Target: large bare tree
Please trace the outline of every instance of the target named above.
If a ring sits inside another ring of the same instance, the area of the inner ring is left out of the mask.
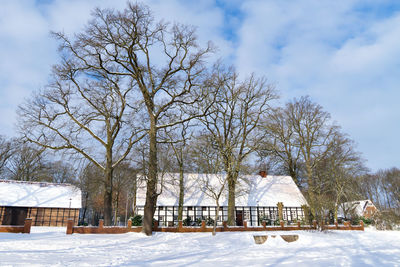
[[[86,116],[77,121],[81,124],[80,133],[86,131],[94,140],[108,147],[107,154],[111,155],[112,149],[109,145],[115,142],[122,125],[129,120],[141,125],[145,125],[149,142],[149,151],[147,188],[143,230],[149,236],[152,232],[152,221],[157,198],[157,136],[160,129],[172,126],[191,119],[198,115],[194,109],[190,109],[191,105],[203,97],[203,93],[199,91],[200,79],[204,69],[202,62],[204,56],[210,52],[211,47],[207,46],[203,49],[198,47],[195,32],[192,27],[176,24],[172,25],[155,21],[148,7],[138,4],[128,3],[128,7],[122,11],[116,11],[112,9],[96,9],[93,13],[93,18],[86,27],[84,31],[76,35],[73,41],[62,33],[56,34],[62,43],[62,51],[66,54],[65,63],[55,69],[55,73],[62,78],[66,77],[72,81],[70,88],[78,90],[81,94],[99,87],[97,83],[106,83],[104,89],[108,88],[112,91],[107,95],[100,94],[97,100],[101,99],[118,101],[114,104],[124,104],[117,111],[126,110],[128,106],[143,112],[141,118],[116,112],[110,113],[99,111],[105,116],[101,121],[107,122],[107,143],[95,133],[85,126],[87,120],[91,121],[93,117],[92,112],[85,112]],[[61,146],[48,146],[56,149],[70,147],[81,153],[99,167],[104,168],[99,161],[90,156],[87,151],[70,141]],[[62,106],[66,106],[66,102],[70,99],[62,83],[55,83],[53,86],[58,93]],[[89,85],[84,87],[73,80],[77,73],[76,69],[86,74],[86,79],[95,79]],[[121,153],[122,157],[113,162],[112,157],[107,157],[106,166],[114,166],[118,163],[129,153],[128,149]],[[129,147],[138,139],[137,132],[132,131],[128,141],[121,142]],[[111,187],[112,183],[108,182],[106,186],[107,203],[111,203]],[[96,111],[99,103],[94,102],[76,107],[76,111],[93,105]],[[57,132],[60,125],[56,125],[53,129],[64,141],[69,139],[64,135]],[[106,167],[108,177],[112,177],[112,168]],[[75,109],[63,108],[66,115],[72,117],[68,113]],[[125,97],[133,92],[134,97],[128,101]],[[107,204],[107,210],[105,214],[110,214],[111,206]],[[177,112],[187,114],[186,116],[174,116]],[[122,92],[114,96],[111,92]],[[73,134],[78,130],[74,129],[69,133]],[[84,100],[92,99],[84,96]],[[79,114],[84,117],[83,112]]]
[[[317,167],[333,152],[341,134],[338,127],[330,121],[331,118],[329,113],[323,110],[322,106],[315,103],[308,97],[302,97],[288,102],[284,108],[275,109],[268,118],[264,126],[270,139],[263,148],[273,157],[280,158],[286,170],[293,178],[299,186],[303,186],[303,190],[307,193],[309,204],[314,217],[319,203],[317,197],[317,192],[321,185],[321,177],[316,174]],[[344,149],[345,145],[339,148]]]
[[[295,137],[294,127],[291,123],[287,110],[279,107],[271,110],[263,123],[267,137],[262,142],[262,147],[259,152],[262,158],[267,158],[270,162],[274,162],[283,172],[289,174],[300,188],[302,187],[302,176],[300,175],[302,163],[301,158],[301,153],[300,149],[297,145],[298,143]]]
[[[315,204],[316,213],[322,215],[324,209],[333,211],[334,218],[337,222],[338,216],[338,208],[341,203],[351,200],[357,197],[352,187],[355,178],[366,173],[367,170],[362,159],[357,151],[355,151],[355,143],[345,135],[338,131],[332,139],[332,144],[331,148],[326,154],[324,158],[319,161],[315,169],[316,182],[314,192],[318,201]]]
[[[215,101],[208,115],[200,119],[207,131],[212,137],[212,142],[221,154],[222,161],[224,166],[224,171],[227,175],[228,194],[228,225],[235,225],[235,193],[240,171],[245,160],[248,156],[259,148],[260,141],[264,138],[265,134],[259,130],[260,120],[267,112],[270,108],[270,101],[276,97],[273,86],[267,83],[264,78],[258,78],[253,75],[244,80],[240,80],[237,73],[231,68],[227,69],[220,65],[216,65],[213,77],[207,85],[213,88],[216,94],[211,96],[209,101]]]
[[[54,67],[49,85],[19,107],[19,121],[20,131],[24,139],[44,148],[66,152],[87,160],[102,171],[104,176],[104,219],[106,225],[110,225],[112,216],[112,187],[113,171],[117,165],[123,161],[129,153],[134,143],[141,139],[145,135],[144,130],[130,123],[137,115],[137,108],[128,106],[128,102],[135,102],[135,97],[131,82],[114,75],[110,75],[106,72],[93,66],[98,59],[93,54],[96,50],[100,53],[105,53],[101,48],[93,47],[91,54],[81,51],[75,47],[83,48],[87,47],[79,38],[73,45],[62,35],[57,33],[57,37],[63,40],[61,47],[62,62]]]
[[[133,90],[138,101],[129,103],[134,107],[139,107],[143,112],[142,121],[132,117],[131,121],[141,122],[146,126],[149,142],[147,191],[144,211],[143,232],[150,236],[152,232],[152,220],[155,209],[157,197],[157,149],[158,133],[160,129],[172,126],[191,119],[197,116],[197,110],[190,109],[191,105],[200,100],[203,96],[200,85],[201,76],[204,71],[203,62],[204,57],[211,51],[210,45],[200,49],[197,43],[194,29],[185,25],[171,24],[156,21],[148,7],[140,4],[128,3],[128,7],[122,11],[96,9],[93,14],[93,20],[89,23],[84,32],[76,36],[76,41],[72,43],[67,37],[61,34],[57,35],[63,42],[64,49],[74,55],[89,69],[107,76],[117,77],[125,82]],[[175,116],[176,113],[183,113],[187,116]]]

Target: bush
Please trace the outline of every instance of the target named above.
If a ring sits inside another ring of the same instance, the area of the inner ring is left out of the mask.
[[[135,216],[130,218],[130,219],[132,222],[132,226],[140,226],[142,225],[142,221],[143,219],[141,215],[135,215]]]
[[[371,225],[373,222],[373,220],[369,218],[362,217],[360,218],[364,223],[366,225]]]
[[[209,226],[213,226],[214,224],[214,219],[210,218],[212,217],[207,217],[205,221],[206,221],[206,225]]]
[[[361,221],[363,217],[362,217],[355,215],[356,216],[352,216],[350,222],[351,220],[351,224],[354,225],[358,225],[360,221],[360,219]]]
[[[398,216],[395,212],[388,210],[390,211],[383,211],[375,215],[373,223],[375,224],[377,230],[390,230],[397,229],[400,224],[400,216]]]
[[[192,226],[193,223],[190,217],[188,216],[187,218],[183,220],[183,225],[186,226]]]

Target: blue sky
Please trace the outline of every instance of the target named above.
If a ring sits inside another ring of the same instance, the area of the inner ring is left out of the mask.
[[[217,0],[192,1],[166,0],[143,1],[151,6],[157,18],[195,25],[201,42],[213,41],[219,49],[215,58],[220,57],[234,65],[243,76],[253,72],[266,76],[281,94],[280,104],[292,98],[307,95],[324,107],[358,145],[358,149],[368,161],[367,166],[374,170],[400,165],[397,155],[400,148],[398,136],[400,129],[400,89],[400,1],[345,0],[341,1],[321,0],[304,0],[300,1],[266,0],[231,1]],[[2,116],[0,122],[0,134],[10,136],[15,135],[16,107],[34,91],[44,86],[47,82],[51,67],[58,60],[57,45],[49,36],[49,31],[63,31],[70,35],[79,31],[90,17],[90,12],[95,6],[123,8],[127,1],[85,0],[48,0],[44,1],[22,0],[0,0],[0,109]]]

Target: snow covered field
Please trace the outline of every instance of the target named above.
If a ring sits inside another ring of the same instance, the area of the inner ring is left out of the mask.
[[[255,245],[252,234],[259,235],[263,232],[219,233],[214,237],[209,233],[156,233],[151,237],[136,233],[131,233],[115,235],[76,234],[67,236],[64,228],[32,227],[32,234],[20,234],[0,233],[0,266],[174,266],[295,266],[400,266],[400,231],[390,231],[380,232],[368,229],[364,232],[354,231],[333,231],[325,233],[301,231],[297,232],[270,232],[266,234],[299,234],[299,240],[292,243],[287,243],[280,238],[269,238],[263,245]]]

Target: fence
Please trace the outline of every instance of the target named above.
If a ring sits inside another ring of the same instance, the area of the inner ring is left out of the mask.
[[[31,218],[26,218],[28,219],[25,219],[24,225],[20,225],[16,226],[12,225],[0,225],[0,232],[13,233],[25,233],[29,234],[31,230],[32,220]]]
[[[305,230],[313,230],[318,229],[317,221],[313,221],[313,225],[303,225],[299,222],[295,223],[297,224],[287,225],[281,220],[279,226],[267,226],[265,221],[263,221],[261,226],[248,226],[246,221],[244,221],[243,226],[232,226],[234,227],[227,226],[226,222],[216,228],[216,232],[231,232],[254,231],[282,231]],[[104,227],[103,220],[100,220],[99,226],[95,227],[73,226],[73,220],[69,220],[67,226],[66,234],[71,234],[75,233],[82,234],[117,234],[131,232],[141,232],[143,227],[133,227],[131,222],[129,219],[127,227]],[[177,233],[200,232],[212,232],[214,227],[207,227],[205,221],[201,221],[201,226],[183,226],[182,221],[179,221],[177,226],[171,227],[163,227],[158,225],[156,220],[152,231],[159,232],[172,232]],[[350,222],[346,222],[342,225],[334,224],[336,225],[321,225],[320,228],[328,230],[357,230],[364,231],[364,225],[363,221],[360,221],[360,225],[351,225]]]

